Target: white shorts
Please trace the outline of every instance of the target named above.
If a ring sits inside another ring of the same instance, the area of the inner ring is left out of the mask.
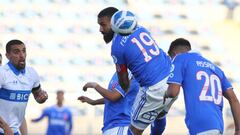
[[[132,112],[131,125],[140,130],[143,130],[156,119],[159,113],[163,111],[168,112],[168,111],[173,103],[176,99],[175,97],[174,99],[170,98],[166,99],[165,104],[163,104],[163,98],[164,94],[168,87],[167,81],[168,77],[166,78],[154,85],[149,87],[140,87],[139,91],[137,95],[132,108]]]
[[[128,126],[123,126],[125,127],[116,127],[109,129],[104,132],[103,131],[103,135],[127,135],[128,130]]]
[[[214,129],[213,130],[209,130],[202,132],[196,134],[198,135],[222,135],[221,131],[217,130],[218,129]]]

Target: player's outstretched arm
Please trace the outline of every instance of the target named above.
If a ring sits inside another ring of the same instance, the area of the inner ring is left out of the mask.
[[[230,89],[229,89],[225,92],[223,94],[226,99],[228,99],[231,109],[233,116],[235,127],[235,134],[233,135],[240,135],[240,105],[238,100],[232,88]]]
[[[40,86],[36,87],[38,88],[33,88],[32,91],[34,97],[37,102],[41,104],[45,102],[48,98],[48,95],[46,91],[42,90]]]
[[[85,91],[89,88],[93,88],[100,94],[105,98],[109,100],[114,102],[119,100],[122,96],[118,91],[113,89],[112,91],[104,88],[95,82],[89,82],[85,84],[83,88],[84,92]]]
[[[87,103],[91,105],[99,105],[104,104],[104,98],[99,99],[95,100],[93,100],[85,96],[82,96],[78,97],[78,99],[79,100],[83,103]]]
[[[13,132],[6,122],[0,117],[0,126],[4,131],[4,135],[14,135]]]

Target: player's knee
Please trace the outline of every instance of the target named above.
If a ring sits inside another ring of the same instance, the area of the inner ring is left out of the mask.
[[[144,130],[140,130],[131,125],[130,124],[130,128],[128,130],[128,135],[142,135],[143,131]]]

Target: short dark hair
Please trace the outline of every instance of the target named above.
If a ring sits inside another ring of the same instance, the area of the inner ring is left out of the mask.
[[[55,93],[60,94],[64,94],[64,91],[62,90],[57,90],[57,92]]]
[[[118,10],[118,9],[114,7],[108,7],[104,9],[99,12],[98,17],[99,18],[106,16],[111,18],[115,12],[116,13]]]
[[[8,54],[11,50],[11,46],[13,45],[17,45],[24,44],[23,42],[17,39],[13,39],[15,40],[10,40],[6,45],[6,51]]]
[[[176,40],[172,41],[170,47],[168,51],[168,53],[171,57],[173,55],[173,51],[177,49],[184,48],[188,50],[191,50],[191,45],[189,41],[183,38],[177,38]]]

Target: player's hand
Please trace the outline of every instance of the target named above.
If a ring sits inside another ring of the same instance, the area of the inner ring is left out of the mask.
[[[48,95],[46,91],[43,90],[39,90],[33,93],[33,94],[36,101],[41,104],[45,102],[48,98]]]
[[[78,101],[79,99],[82,103],[86,103],[85,102],[89,104],[94,105],[94,100],[93,100],[89,98],[84,96],[80,96],[79,98],[78,96]]]
[[[14,135],[12,130],[4,120],[0,117],[0,129],[1,127],[4,131],[4,135]]]
[[[98,84],[95,82],[90,82],[86,83],[83,87],[83,90],[86,91],[87,91],[88,88],[96,88]]]

